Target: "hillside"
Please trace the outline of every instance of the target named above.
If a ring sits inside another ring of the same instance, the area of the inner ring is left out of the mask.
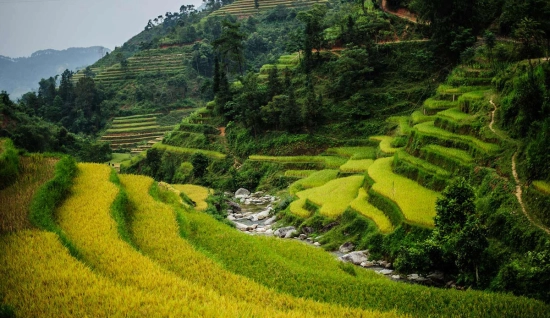
[[[533,1],[524,6],[512,0],[479,3],[416,1],[314,2],[258,3],[238,0],[232,3],[209,1],[201,13],[188,6],[146,25],[145,30],[87,69],[74,74],[65,72],[59,85],[51,81],[37,94],[29,93],[18,104],[0,93],[1,129],[0,151],[0,204],[18,209],[0,209],[0,311],[26,316],[57,315],[100,316],[120,315],[277,316],[386,317],[547,317],[550,300],[550,159],[550,70],[545,45],[550,28],[542,12],[550,12],[550,4]],[[31,154],[35,152],[67,152],[80,161],[57,154]],[[65,295],[60,286],[71,286]]]
[[[29,57],[12,58],[0,56],[0,90],[6,90],[13,98],[17,99],[27,92],[38,89],[37,83],[43,78],[47,78],[61,74],[67,69],[74,71],[84,68],[94,63],[111,50],[103,47],[91,47],[87,48],[71,48],[64,50],[43,50],[35,52]]]
[[[504,317],[525,314],[534,317],[543,317],[548,307],[540,302],[511,296],[486,294],[475,291],[447,291],[389,281],[372,272],[345,267],[321,250],[295,242],[250,237],[222,224],[182,203],[179,191],[171,190],[147,177],[115,174],[105,165],[75,163],[68,158],[61,159],[32,155],[18,158],[19,168],[13,183],[0,191],[1,213],[3,221],[0,237],[0,290],[3,296],[2,312],[25,316],[134,314],[138,313],[156,316],[171,313],[199,313],[205,316],[242,316],[242,312],[270,316],[344,316],[393,317],[430,315],[445,316],[468,313],[474,317],[498,315]],[[239,252],[229,253],[232,244],[238,244],[250,257],[243,260]],[[5,208],[7,203],[20,208],[18,219],[5,218],[14,211]],[[13,195],[14,188],[27,188],[35,194]],[[258,271],[244,264],[259,264],[266,271]],[[127,208],[132,205],[132,222],[127,222]],[[1,159],[11,146],[4,141]],[[27,178],[36,174],[43,177],[28,183]],[[299,261],[294,260],[296,254],[309,256]],[[220,242],[217,238],[221,232],[227,239]],[[461,303],[460,309],[448,304]],[[57,208],[54,201],[64,200]],[[36,304],[41,304],[39,312],[34,309]],[[395,307],[395,302],[409,305]],[[78,297],[79,302],[71,301],[72,297]]]

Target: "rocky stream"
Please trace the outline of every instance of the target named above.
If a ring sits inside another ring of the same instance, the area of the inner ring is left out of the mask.
[[[322,244],[317,241],[321,236],[313,237],[313,229],[305,228],[300,233],[294,226],[288,226],[284,227],[277,223],[277,217],[274,213],[274,207],[280,202],[280,198],[260,192],[252,193],[249,191],[241,188],[234,194],[226,193],[226,197],[234,198],[228,202],[229,207],[227,219],[235,224],[237,229],[247,234],[252,235],[274,236],[283,239],[290,239],[302,241],[304,243],[320,248]],[[425,276],[417,274],[403,275],[398,273],[393,269],[392,264],[383,260],[371,260],[368,251],[355,251],[355,246],[349,242],[340,246],[339,251],[329,252],[341,261],[353,264],[364,269],[373,271],[392,280],[439,287],[458,288],[453,282],[446,282],[444,274],[439,272],[435,272]]]

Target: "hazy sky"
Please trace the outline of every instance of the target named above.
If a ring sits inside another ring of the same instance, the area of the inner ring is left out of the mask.
[[[28,56],[37,50],[48,49],[64,49],[72,47],[104,46],[113,50],[115,46],[120,46],[130,38],[143,30],[149,19],[171,12],[179,11],[180,6],[184,4],[193,4],[197,7],[201,5],[203,0],[56,0],[0,0],[0,55],[12,57],[19,57]]]

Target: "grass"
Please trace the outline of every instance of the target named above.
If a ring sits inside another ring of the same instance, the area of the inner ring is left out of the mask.
[[[458,101],[453,101],[441,100],[434,98],[429,98],[424,101],[423,105],[425,109],[429,111],[442,110],[455,107],[459,106]]]
[[[154,315],[159,316],[184,316],[191,312],[199,316],[236,316],[249,310],[259,316],[270,316],[268,309],[264,310],[238,301],[229,301],[206,287],[183,279],[171,272],[164,269],[158,264],[134,249],[128,244],[121,240],[117,229],[118,225],[111,217],[110,207],[118,192],[118,187],[109,181],[111,171],[106,165],[90,164],[79,164],[79,172],[72,190],[72,195],[61,206],[58,211],[58,219],[61,227],[83,255],[83,259],[99,274],[122,286],[132,287],[150,295],[157,302],[162,303],[162,310]],[[141,223],[140,214],[134,214],[132,224]],[[146,205],[139,209],[146,209],[151,208]],[[150,213],[156,213],[153,209]]]
[[[112,121],[118,121],[131,120],[141,118],[152,118],[153,116],[162,115],[162,113],[151,113],[153,114],[137,115],[121,117],[117,117]]]
[[[499,151],[500,147],[496,144],[484,142],[474,137],[466,135],[460,135],[452,133],[434,126],[434,122],[425,122],[414,126],[415,129],[424,134],[451,140],[461,141],[469,144],[481,150],[487,154],[493,154]]]
[[[113,153],[112,155],[112,159],[108,161],[109,163],[114,164],[121,163],[125,161],[129,160],[132,158],[131,154],[125,153]]]
[[[3,233],[32,228],[29,218],[29,212],[33,197],[40,187],[46,182],[54,177],[55,165],[59,160],[55,158],[50,158],[37,154],[20,157],[20,168],[19,174],[15,182],[0,192],[0,234]]]
[[[13,143],[10,139],[0,139],[1,144],[0,161],[0,190],[6,187],[15,181],[19,172],[19,159],[18,152]]]
[[[421,159],[413,156],[404,151],[399,151],[395,154],[398,160],[402,160],[407,162],[413,165],[421,168],[425,170],[442,178],[450,178],[451,174],[447,171],[439,167]]]
[[[422,150],[439,154],[443,156],[453,158],[462,162],[466,164],[470,164],[474,162],[474,158],[467,152],[459,149],[454,148],[450,148],[432,144],[425,146]]]
[[[330,156],[271,156],[255,155],[251,155],[248,160],[255,161],[267,162],[284,163],[315,163],[322,164],[326,168],[337,169],[348,160],[342,157]]]
[[[322,171],[317,171],[311,174],[306,178],[297,181],[290,185],[289,190],[290,194],[294,195],[298,192],[303,190],[321,186],[332,180],[336,179],[340,170],[320,170]]]
[[[55,234],[36,230],[25,230],[0,237],[0,293],[3,297],[2,302],[12,305],[18,317],[94,317],[133,316],[137,314],[150,317],[161,315],[169,316],[171,312],[167,306],[166,302],[141,290],[113,282],[107,278],[94,272],[91,268],[73,258],[59,241]]]
[[[383,158],[377,160],[368,168],[368,174],[375,182],[372,187],[373,190],[381,194],[396,203],[401,210],[406,220],[411,223],[423,226],[430,227],[434,227],[435,207],[435,202],[439,195],[435,192],[421,186],[417,183],[411,180],[396,174],[392,170],[392,164],[393,158]]]
[[[350,160],[340,167],[340,171],[346,173],[355,173],[366,172],[368,168],[374,161],[375,160],[369,159],[364,159],[362,160]]]
[[[113,123],[111,126],[112,129],[134,128],[137,127],[145,127],[156,126],[157,124],[156,120],[152,120],[152,121],[143,122],[135,123]]]
[[[459,109],[457,108],[452,108],[437,113],[438,116],[449,118],[456,121],[470,121],[474,119],[474,116],[471,115],[463,112]]]
[[[376,153],[377,149],[374,147],[339,147],[337,148],[331,148],[327,149],[326,153],[328,154],[340,156],[349,158],[353,160],[368,159],[376,159]]]
[[[317,171],[318,170],[287,170],[284,175],[286,176],[284,177],[299,178],[306,178],[308,177]]]
[[[484,90],[490,89],[490,86],[460,86],[456,87],[449,85],[440,85],[437,90],[437,94],[442,95],[460,95],[468,92]]]
[[[212,191],[207,188],[201,186],[188,184],[183,185],[177,184],[172,186],[173,188],[183,193],[192,200],[196,204],[195,209],[199,211],[204,211],[208,208],[208,204],[206,200],[212,192]]]
[[[135,176],[123,175],[119,176],[128,193],[130,202],[137,208],[134,212],[135,220],[132,224],[132,230],[137,245],[144,254],[183,280],[199,286],[205,286],[229,301],[249,305],[248,312],[251,316],[268,317],[284,314],[293,317],[313,315],[312,316],[325,315],[335,317],[342,315],[346,316],[377,315],[377,313],[366,312],[356,309],[345,309],[339,306],[319,303],[294,297],[276,292],[259,284],[248,278],[229,272],[217,263],[198,251],[186,240],[180,237],[180,229],[176,219],[177,215],[171,206],[155,200],[148,193],[153,183],[153,179],[142,176]]]
[[[186,148],[172,146],[158,143],[153,145],[153,148],[163,150],[174,153],[188,155],[192,155],[196,153],[201,153],[207,157],[217,160],[225,159],[226,155],[222,153],[219,152],[200,149]]]
[[[152,117],[137,118],[123,119],[119,119],[122,117],[114,118],[113,120],[113,124],[134,124],[146,122],[156,121],[158,117],[154,116],[150,116]]]
[[[298,297],[337,304],[348,307],[391,311],[416,317],[542,317],[546,316],[550,306],[539,301],[502,294],[481,292],[473,290],[461,291],[433,288],[417,285],[394,282],[371,271],[356,269],[350,273],[343,270],[339,261],[321,249],[314,248],[301,242],[245,235],[229,227],[202,213],[180,212],[178,219],[183,236],[197,248],[213,258],[226,269],[240,275],[245,276],[274,290]]]
[[[359,188],[363,185],[364,180],[364,176],[351,176],[349,177],[336,179],[328,182],[325,185],[302,191],[297,193],[297,195],[300,199],[304,199],[320,207],[319,212],[322,215],[334,219],[343,214],[349,206],[350,204],[357,196]]]
[[[420,111],[415,111],[411,116],[412,123],[415,125],[419,123],[421,123],[435,120],[435,117],[433,116],[425,115]]]
[[[397,124],[399,129],[398,128],[397,134],[402,136],[407,135],[410,133],[411,128],[409,124],[409,117],[407,116],[396,116],[392,117],[388,117],[387,122],[393,123]]]
[[[360,188],[357,198],[351,202],[350,207],[357,212],[366,217],[370,219],[375,223],[382,233],[388,233],[392,232],[394,228],[389,218],[381,211],[372,205],[368,201],[368,195],[364,188]]]
[[[164,126],[155,125],[151,126],[145,126],[134,128],[109,129],[106,130],[106,133],[130,133],[143,132],[164,131],[169,131],[173,129],[175,127],[169,126]]]
[[[544,194],[550,195],[550,185],[548,182],[542,181],[533,181],[533,183],[532,183],[535,188],[541,192],[546,193]]]
[[[391,144],[395,138],[390,136],[374,136],[369,138],[371,140],[380,141],[379,147],[381,152],[384,154],[389,155],[393,154],[398,150],[401,148],[395,148],[391,146]]]

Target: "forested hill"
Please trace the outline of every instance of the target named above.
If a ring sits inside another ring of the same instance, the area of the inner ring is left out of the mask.
[[[94,63],[110,50],[100,46],[85,48],[71,48],[64,50],[41,50],[34,53],[29,57],[12,58],[3,56],[0,56],[0,90],[6,90],[13,98],[17,98],[29,91],[38,88],[38,83],[40,79],[62,74],[67,69],[75,71],[78,69],[83,68]]]

